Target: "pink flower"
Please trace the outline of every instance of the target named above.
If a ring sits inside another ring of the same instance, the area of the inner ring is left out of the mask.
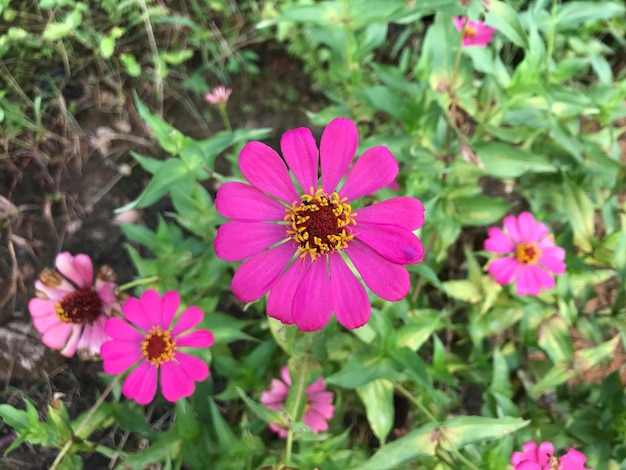
[[[566,253],[563,248],[555,246],[553,238],[548,229],[543,223],[535,221],[534,216],[527,212],[522,212],[519,217],[511,216],[506,216],[503,223],[505,232],[496,227],[490,228],[488,232],[489,238],[484,242],[484,247],[487,251],[508,256],[493,260],[489,266],[488,271],[499,284],[505,285],[515,280],[517,295],[538,295],[542,287],[549,290],[556,285],[551,273],[562,274],[565,270],[564,258]]]
[[[229,97],[232,92],[232,88],[227,88],[221,85],[212,88],[211,92],[205,94],[205,100],[211,103],[216,105],[223,104],[227,102]]]
[[[123,304],[123,310],[127,320],[119,318],[110,318],[104,328],[113,339],[102,344],[103,369],[108,374],[120,374],[138,363],[125,380],[122,389],[124,395],[140,404],[150,403],[156,394],[157,378],[160,372],[160,382],[163,395],[168,401],[173,402],[191,395],[195,389],[195,382],[205,380],[210,373],[207,364],[200,359],[179,350],[185,347],[207,347],[212,345],[214,341],[212,333],[207,330],[197,330],[190,333],[185,333],[200,323],[203,317],[202,311],[196,306],[189,307],[174,321],[175,316],[180,304],[180,295],[174,291],[166,292],[161,298],[156,290],[148,290],[143,292],[140,299],[130,298]]]
[[[580,452],[571,448],[564,456],[559,458],[554,455],[554,448],[551,442],[542,442],[538,447],[535,442],[529,441],[523,444],[523,452],[514,452],[511,457],[511,463],[515,470],[588,470],[583,466],[587,458]]]
[[[348,168],[358,146],[358,131],[351,120],[339,118],[332,121],[323,132],[319,151],[310,129],[302,128],[289,131],[282,136],[281,147],[286,164],[276,151],[260,142],[250,142],[241,151],[239,161],[241,172],[250,184],[230,182],[221,185],[216,198],[216,209],[222,216],[233,219],[219,228],[214,244],[217,255],[227,261],[244,261],[233,277],[232,290],[242,302],[253,302],[269,292],[267,303],[268,315],[288,324],[295,323],[302,331],[315,331],[325,326],[334,312],[339,322],[348,329],[358,328],[368,322],[371,306],[365,289],[346,262],[344,255],[352,262],[365,284],[377,295],[389,301],[401,300],[411,288],[405,265],[421,262],[424,248],[413,232],[424,223],[423,204],[415,198],[396,197],[354,211],[350,203],[391,183],[397,175],[398,165],[390,151],[384,145],[368,149],[357,161],[347,177]],[[297,190],[291,178],[288,167],[292,170],[302,190]],[[321,170],[321,183],[317,178]]]
[[[305,410],[302,419],[305,424],[315,433],[328,430],[328,425],[327,421],[333,417],[334,411],[334,407],[332,403],[334,397],[333,393],[325,390],[325,383],[321,376],[317,381],[307,387]],[[278,379],[272,379],[269,390],[262,392],[260,398],[261,403],[271,410],[282,410],[285,406],[291,384],[288,368],[285,365],[281,370],[282,381]],[[269,424],[270,429],[277,433],[281,438],[287,438],[287,430],[275,424]]]
[[[452,19],[457,29],[458,30],[463,32],[462,46],[465,47],[473,46],[484,47],[492,41],[496,29],[487,26],[481,21],[475,21],[470,20],[464,16],[460,17],[453,17]]]
[[[85,254],[71,255],[68,251],[57,255],[55,262],[58,272],[45,268],[35,286],[39,298],[30,299],[29,308],[35,328],[42,336],[43,343],[50,348],[59,350],[65,357],[72,357],[78,349],[79,355],[87,358],[99,355],[102,343],[107,340],[104,328],[104,324],[113,310],[122,311],[116,296],[115,274],[109,266],[103,266],[99,271],[94,282],[94,270],[91,258]]]

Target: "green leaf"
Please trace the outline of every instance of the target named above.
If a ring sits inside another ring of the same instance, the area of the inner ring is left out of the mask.
[[[589,252],[592,250],[591,241],[594,235],[594,208],[592,203],[586,193],[572,181],[568,178],[564,178],[564,193],[565,207],[574,235],[574,241],[575,245],[585,252]]]
[[[361,386],[356,389],[358,395],[365,406],[367,418],[371,429],[379,440],[381,444],[384,444],[393,426],[394,418],[394,410],[393,395],[394,387],[393,382],[386,379],[378,379]]]
[[[141,73],[141,66],[133,55],[129,53],[123,53],[120,55],[120,59],[125,69],[127,74],[132,77],[138,77]]]
[[[0,404],[0,418],[9,426],[13,428],[16,432],[21,433],[29,428],[29,420],[26,411],[21,410],[17,409],[10,405],[6,404]]]
[[[571,361],[568,360],[564,361],[560,361],[554,364],[538,383],[528,389],[528,393],[531,398],[535,400],[539,398],[544,393],[554,391],[556,387],[573,378],[576,374],[571,365]]]
[[[110,36],[105,36],[100,41],[100,52],[104,58],[109,58],[112,56],[115,49],[115,45],[116,39]]]
[[[351,357],[345,366],[339,371],[331,375],[326,378],[326,383],[339,386],[344,388],[353,389],[366,384],[376,379],[385,378],[392,380],[400,379],[401,375],[396,372],[392,362],[389,358],[375,357],[364,357],[358,354]]]
[[[568,1],[557,6],[556,21],[557,26],[561,28],[568,28],[577,27],[581,24],[587,24],[593,21],[609,19],[615,17],[624,15],[625,9],[624,5],[616,2],[612,2],[604,1],[600,3],[589,1]]]
[[[435,331],[445,327],[447,323],[445,314],[438,310],[428,309],[417,309],[409,311],[409,319],[406,324],[400,327],[397,331],[397,343],[398,347],[407,347],[416,352],[431,336]]]
[[[510,205],[505,199],[485,196],[481,196],[463,197],[454,199],[453,202],[456,210],[454,215],[457,221],[464,226],[482,226],[492,224],[503,218],[510,211]]]
[[[443,288],[447,295],[453,298],[470,303],[477,303],[481,300],[483,296],[479,288],[472,282],[468,280],[454,280],[450,281],[442,282]]]
[[[247,396],[246,392],[239,387],[236,388],[238,394],[250,410],[259,418],[266,422],[275,424],[286,429],[290,427],[289,417],[287,415],[284,411],[271,410],[262,405],[257,403]]]
[[[162,148],[172,155],[178,154],[188,143],[189,139],[179,131],[161,118],[151,113],[147,107],[142,103],[137,94],[133,92],[134,98],[138,113],[154,133],[154,134]]]
[[[479,142],[474,147],[474,149],[483,163],[486,173],[492,176],[503,178],[512,178],[532,173],[553,173],[557,169],[550,163],[546,157],[532,153],[525,149],[518,148],[498,142]]]
[[[500,418],[493,418],[478,416],[461,416],[449,420],[442,424],[441,428],[444,430],[439,437],[442,447],[449,450],[454,447],[458,449],[475,442],[499,438],[506,434],[510,434],[528,425],[530,422],[519,418],[506,417]]]
[[[487,14],[485,23],[490,26],[495,27],[499,32],[503,34],[516,45],[525,49],[529,49],[528,38],[522,26],[517,13],[511,6],[504,2],[499,0],[490,0],[490,6]]]

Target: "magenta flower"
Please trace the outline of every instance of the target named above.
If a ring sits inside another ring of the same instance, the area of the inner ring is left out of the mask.
[[[511,255],[493,260],[489,265],[488,271],[499,284],[505,285],[515,280],[517,295],[538,295],[542,287],[549,290],[555,287],[555,281],[550,273],[561,274],[565,271],[565,252],[563,248],[555,246],[553,238],[545,224],[535,221],[534,216],[526,211],[517,216],[506,216],[503,223],[505,231],[495,227],[490,228],[488,232],[489,237],[483,245],[486,250],[497,254]]]
[[[186,309],[177,320],[173,320],[180,305],[180,295],[174,291],[166,292],[161,298],[156,290],[148,290],[143,292],[140,299],[130,298],[123,304],[123,311],[127,320],[119,318],[110,318],[105,325],[106,332],[113,339],[104,343],[101,349],[104,371],[108,374],[120,374],[138,363],[125,380],[122,389],[123,395],[141,404],[150,403],[156,394],[158,374],[163,395],[170,403],[189,396],[195,391],[195,382],[206,380],[209,374],[208,366],[203,360],[180,351],[182,347],[207,347],[212,345],[214,341],[212,333],[206,329],[185,333],[202,321],[203,313],[198,307],[192,306]]]
[[[221,85],[219,85],[212,89],[211,92],[205,94],[205,100],[213,104],[217,105],[224,104],[228,101],[229,97],[232,92],[232,88],[227,88]]]
[[[515,470],[589,470],[584,467],[586,460],[586,456],[577,450],[571,449],[563,456],[559,458],[554,455],[554,448],[551,442],[543,442],[538,446],[534,441],[529,441],[523,444],[523,452],[514,452],[511,457],[511,463]]]
[[[305,410],[302,419],[305,424],[315,433],[319,433],[328,429],[328,421],[333,417],[334,411],[334,407],[332,403],[334,396],[332,392],[325,390],[325,383],[321,376],[317,381],[307,387]],[[262,392],[260,398],[261,403],[271,410],[282,410],[285,406],[291,384],[291,380],[287,366],[284,366],[281,370],[282,381],[278,379],[272,379],[269,390]],[[282,438],[286,438],[288,430],[270,422],[269,427]]]
[[[61,354],[71,358],[78,349],[79,355],[89,358],[99,355],[102,343],[107,340],[104,328],[104,324],[113,310],[122,311],[116,296],[115,274],[109,266],[103,266],[99,271],[94,282],[94,270],[91,258],[85,254],[71,255],[68,251],[57,255],[55,262],[58,273],[46,267],[34,285],[39,298],[30,299],[29,308],[35,328],[42,336],[43,343],[50,348],[60,350]]]
[[[453,17],[452,19],[458,31],[463,31],[462,47],[468,47],[472,46],[485,47],[493,40],[493,36],[496,31],[496,29],[487,26],[480,20],[475,22],[463,16],[461,17]]]
[[[376,295],[390,301],[401,300],[410,289],[409,275],[404,265],[421,262],[423,255],[422,243],[412,232],[424,223],[424,208],[419,200],[407,197],[397,197],[356,210],[351,207],[352,202],[393,182],[398,172],[398,165],[390,151],[384,145],[368,149],[356,162],[350,174],[346,176],[358,145],[358,133],[354,123],[343,117],[332,121],[323,132],[319,151],[310,129],[302,128],[289,131],[282,136],[281,147],[285,161],[271,148],[260,142],[250,142],[242,150],[239,159],[240,170],[249,183],[229,182],[221,186],[216,196],[216,209],[222,216],[233,219],[220,227],[214,244],[217,255],[228,262],[244,260],[232,279],[232,291],[243,302],[256,301],[268,292],[267,315],[289,324],[295,323],[302,331],[315,331],[325,326],[334,312],[339,322],[348,329],[358,328],[368,321],[371,307],[365,289],[346,262],[344,255],[349,259],[364,282]],[[302,190],[297,190],[291,178],[288,167],[292,170]]]

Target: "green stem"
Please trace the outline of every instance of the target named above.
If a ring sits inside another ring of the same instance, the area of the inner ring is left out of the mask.
[[[113,389],[121,379],[121,375],[117,375],[111,382],[89,410],[73,432],[71,437],[65,444],[53,462],[49,470],[57,470],[63,459],[70,449],[74,441],[74,437],[76,437],[93,416]]]
[[[225,104],[219,104],[218,107],[219,111],[225,127],[228,131],[232,133],[232,128],[227,114],[225,108]]]
[[[456,90],[455,84],[460,66],[460,63],[463,46],[462,45],[464,34],[464,30],[466,26],[468,19],[466,18],[463,28],[460,33],[459,38],[457,45],[457,49],[455,57],[455,61],[449,90],[451,99],[454,99]]]
[[[553,55],[555,38],[556,20],[557,8],[558,0],[552,0],[551,19],[551,27],[546,36],[546,44],[547,42],[546,51],[546,80],[550,80],[550,67],[552,55]]]
[[[286,442],[285,453],[285,461],[286,465],[291,465],[292,452],[293,444],[293,436],[294,434],[293,427],[290,427],[288,431]]]
[[[119,291],[124,291],[139,285],[147,284],[155,282],[159,280],[159,276],[151,276],[151,277],[134,280],[122,285],[118,286]]]

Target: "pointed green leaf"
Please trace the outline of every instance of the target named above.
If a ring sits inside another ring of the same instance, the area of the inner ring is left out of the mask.
[[[372,430],[381,443],[385,442],[393,426],[394,418],[394,410],[393,395],[394,387],[393,382],[386,379],[379,379],[370,382],[357,388],[357,393],[365,406],[367,418]]]

